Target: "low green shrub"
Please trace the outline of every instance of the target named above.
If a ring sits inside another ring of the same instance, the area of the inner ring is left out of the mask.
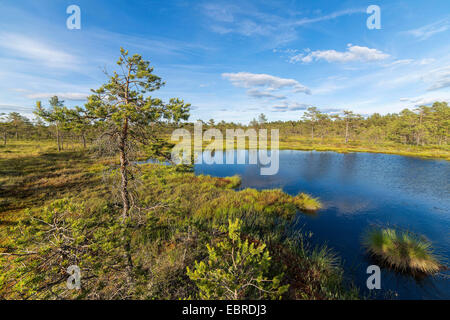
[[[188,266],[187,273],[190,279],[195,282],[199,290],[199,297],[202,299],[226,299],[230,300],[247,299],[262,299],[266,298],[279,299],[288,289],[288,285],[281,285],[282,273],[270,279],[268,276],[271,258],[267,249],[264,243],[258,244],[250,243],[248,239],[242,241],[240,232],[242,221],[237,219],[233,222],[229,219],[228,233],[228,237],[214,246],[207,245],[208,253],[208,257],[207,261],[196,262],[193,271]]]

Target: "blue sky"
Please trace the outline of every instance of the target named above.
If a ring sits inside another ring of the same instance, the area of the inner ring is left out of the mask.
[[[18,111],[30,116],[37,99],[46,102],[51,95],[60,95],[69,106],[81,105],[90,88],[98,88],[105,80],[104,69],[113,70],[121,46],[150,60],[157,74],[166,81],[166,86],[154,95],[162,98],[179,97],[192,104],[192,119],[214,119],[246,123],[263,111],[271,121],[299,119],[305,108],[312,105],[325,112],[334,113],[347,109],[363,114],[396,112],[438,100],[450,102],[450,0],[366,1],[362,0],[310,1],[145,1],[91,0],[87,1],[1,0],[0,5],[0,112]],[[66,26],[66,8],[73,3],[81,8],[81,30],[69,30]],[[381,10],[381,30],[369,30],[366,25],[368,5],[378,5]]]

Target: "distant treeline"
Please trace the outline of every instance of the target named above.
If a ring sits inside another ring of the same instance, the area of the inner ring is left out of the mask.
[[[411,145],[431,145],[444,146],[449,144],[450,124],[450,108],[446,102],[436,102],[431,106],[420,106],[412,110],[405,109],[399,113],[391,113],[384,115],[376,113],[365,117],[347,110],[340,114],[331,114],[323,113],[314,107],[308,108],[300,119],[287,121],[269,121],[265,115],[261,114],[247,125],[223,121],[217,122],[213,119],[203,123],[204,130],[213,127],[225,132],[227,128],[279,129],[281,140],[290,137],[302,137],[318,143],[325,140],[338,139],[346,143],[350,141],[365,141],[371,144],[390,142]],[[33,121],[16,112],[0,115],[0,134],[5,145],[9,139],[26,139],[31,140],[56,139],[60,149],[64,149],[64,144],[76,142],[81,143],[85,146],[99,135],[102,129],[86,120],[81,121],[74,117],[66,118],[57,112],[63,106],[63,102],[54,96],[50,101],[50,109],[45,115],[37,109],[37,117]],[[176,127],[181,126],[187,128],[193,127],[193,122],[184,122],[177,124],[169,123],[165,126],[158,123],[160,134],[168,135]],[[53,115],[51,110],[55,110]]]

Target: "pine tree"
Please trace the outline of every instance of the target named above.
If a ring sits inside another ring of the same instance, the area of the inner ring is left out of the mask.
[[[34,112],[37,116],[49,123],[55,125],[56,132],[57,148],[58,152],[63,149],[63,144],[61,132],[68,122],[67,115],[67,109],[64,105],[64,101],[59,99],[57,96],[53,96],[49,101],[50,107],[48,110],[44,109],[40,101],[37,101],[36,105],[36,109]]]

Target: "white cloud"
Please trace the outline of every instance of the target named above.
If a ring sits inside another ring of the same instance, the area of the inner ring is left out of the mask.
[[[247,93],[248,95],[255,98],[262,98],[281,99],[286,99],[286,96],[273,94],[271,92],[262,90],[255,89],[251,89],[247,91]]]
[[[23,36],[19,34],[7,33],[0,33],[0,47],[4,50],[11,52],[16,57],[42,63],[48,67],[59,68],[73,68],[77,62],[76,57],[61,50],[53,48],[42,42],[35,39]]]
[[[408,65],[412,63],[414,63],[415,60],[413,59],[400,59],[392,62],[384,65],[384,66],[388,67],[392,67]]]
[[[349,9],[345,10],[337,11],[327,15],[311,18],[304,18],[299,20],[294,23],[293,24],[293,25],[298,26],[309,24],[310,24],[323,21],[332,20],[342,16],[351,15],[357,13],[365,13],[365,9]]]
[[[234,20],[233,11],[233,7],[231,6],[226,6],[213,3],[206,3],[203,7],[205,13],[212,18],[218,21],[227,22],[233,22]]]
[[[284,20],[279,17],[259,12],[257,8],[245,5],[245,8],[235,5],[206,3],[208,4],[203,5],[203,11],[208,17],[215,21],[215,23],[209,25],[212,31],[221,34],[235,33],[246,36],[260,35],[261,36],[274,36],[276,29],[285,29],[279,25]]]
[[[61,99],[65,100],[78,101],[82,101],[86,99],[88,95],[89,94],[82,93],[70,92],[66,92],[64,93],[33,93],[26,95],[27,98],[32,99],[49,99],[54,96],[58,96]]]
[[[312,107],[312,105],[310,104],[305,104],[294,102],[289,105],[289,109],[292,111],[305,110],[310,107]]]
[[[425,81],[432,82],[432,85],[426,90],[431,91],[438,90],[443,88],[450,87],[450,66],[447,66],[447,67],[435,69],[428,73],[424,78]]]
[[[450,76],[444,79],[441,79],[435,82],[432,86],[428,88],[428,91],[432,91],[448,87],[450,87]]]
[[[425,94],[420,96],[408,98],[400,98],[401,102],[406,104],[405,107],[415,107],[423,105],[430,105],[437,101],[442,102],[450,102],[450,94],[448,93],[444,93],[440,94]]]
[[[237,33],[246,36],[260,35],[261,36],[270,36],[274,33],[274,28],[270,26],[262,24],[259,24],[251,20],[246,19],[240,22],[238,27],[234,28],[235,27],[227,27],[219,25],[214,25],[210,28],[215,32],[220,34]]]
[[[408,65],[417,65],[422,66],[430,64],[436,61],[436,59],[432,58],[424,58],[419,60],[409,59],[403,59],[395,60],[392,62],[384,64],[383,66],[388,67],[400,67]]]
[[[413,30],[406,31],[406,33],[411,35],[415,37],[420,41],[425,40],[438,33],[440,33],[446,31],[450,29],[450,17],[446,18],[432,23]]]
[[[258,87],[265,87],[269,90],[274,90],[284,88],[291,88],[294,93],[300,93],[311,94],[310,89],[305,86],[301,84],[296,80],[292,79],[282,78],[266,74],[257,74],[246,72],[240,72],[236,73],[223,73],[222,76],[228,79],[234,86],[247,88]]]
[[[387,68],[381,69],[371,75],[362,77],[362,80],[357,78],[353,79],[353,82],[357,81],[358,82],[362,81],[368,84],[372,82],[375,86],[390,90],[397,87],[418,86],[416,90],[426,89],[430,91],[444,88],[450,79],[450,56],[443,56],[436,60],[430,58],[414,61],[413,63],[404,65],[397,65],[402,70],[395,70],[392,68]],[[424,85],[429,88],[423,87]]]
[[[298,62],[309,63],[313,61],[324,60],[328,62],[342,62],[340,63],[359,61],[366,62],[370,62],[383,60],[388,58],[390,55],[376,49],[349,44],[346,52],[341,52],[334,50],[323,50],[312,51],[306,54],[299,54],[292,57],[288,60],[292,63]]]
[[[284,112],[288,111],[288,106],[282,105],[280,106],[273,106],[272,109],[273,112]]]
[[[312,106],[311,104],[300,103],[296,102],[285,102],[284,104],[280,105],[276,105],[272,106],[272,111],[274,112],[278,112],[297,111],[303,111]]]
[[[421,65],[426,65],[434,62],[435,61],[437,60],[433,58],[424,58],[420,60],[417,62]]]
[[[241,3],[240,5],[220,4],[214,4],[208,3],[202,6],[203,13],[214,22],[207,24],[212,31],[221,34],[236,33],[247,37],[254,36],[263,36],[269,38],[272,45],[276,45],[289,42],[297,38],[298,35],[296,29],[302,26],[321,22],[336,19],[340,17],[360,13],[365,13],[365,10],[361,8],[357,9],[350,9],[333,12],[329,14],[311,17],[296,18],[297,14],[292,14],[287,17],[264,12],[261,12],[257,7],[247,3]]]
[[[340,81],[330,81],[324,82],[319,86],[312,89],[314,93],[314,95],[326,95],[347,88],[348,86],[349,81],[346,80],[348,79],[344,79]]]
[[[337,108],[319,108],[319,111],[323,113],[330,114],[339,114],[344,110]]]
[[[19,105],[1,104],[0,105],[0,114],[5,113],[13,112],[28,113],[32,113],[34,108],[35,107],[30,107]]]

